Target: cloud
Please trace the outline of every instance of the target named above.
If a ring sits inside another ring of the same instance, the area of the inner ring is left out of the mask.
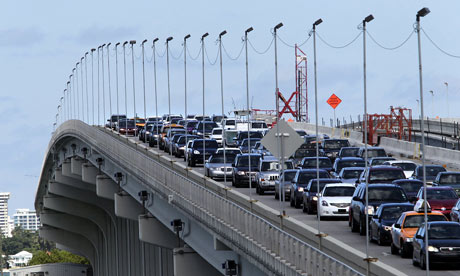
[[[44,39],[45,35],[44,33],[37,29],[30,28],[24,29],[16,29],[12,28],[10,29],[6,29],[0,30],[0,47],[28,47],[33,44],[40,42]]]

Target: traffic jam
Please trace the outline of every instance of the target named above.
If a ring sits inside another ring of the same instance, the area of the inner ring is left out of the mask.
[[[390,246],[390,253],[412,260],[413,265],[426,270],[426,251],[430,264],[456,263],[460,258],[460,172],[448,171],[445,166],[432,164],[425,166],[427,187],[425,200],[423,180],[423,166],[411,160],[399,160],[387,154],[384,148],[374,146],[362,147],[352,146],[348,139],[334,139],[324,135],[312,135],[301,129],[291,129],[295,133],[296,148],[292,155],[278,159],[279,154],[273,154],[279,147],[269,152],[263,140],[277,130],[275,125],[270,129],[264,120],[246,120],[218,115],[209,116],[193,115],[186,116],[167,114],[156,117],[128,119],[125,115],[112,115],[105,126],[123,135],[138,137],[139,140],[184,162],[190,167],[202,167],[207,177],[240,188],[253,188],[258,195],[274,196],[275,200],[285,200],[293,208],[300,209],[307,215],[317,216],[321,220],[346,220],[351,231],[368,237],[369,241],[382,246]]]

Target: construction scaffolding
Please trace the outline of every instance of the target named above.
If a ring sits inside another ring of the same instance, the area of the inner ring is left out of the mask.
[[[367,119],[368,123],[368,130],[367,128],[368,136],[368,143],[374,145],[379,144],[379,137],[390,137],[395,138],[401,140],[411,141],[412,135],[412,110],[407,108],[397,107],[390,106],[390,114],[369,114]]]

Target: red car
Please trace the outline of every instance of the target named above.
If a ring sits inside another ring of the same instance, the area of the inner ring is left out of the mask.
[[[136,136],[137,134],[137,128],[135,125],[134,120],[122,120],[124,121],[120,121],[120,125],[118,127],[118,132],[123,135],[129,135]]]
[[[442,187],[427,187],[427,200],[433,211],[438,211],[445,215],[446,217],[450,217],[451,210],[455,205],[458,199],[457,194],[453,188],[446,186]],[[417,194],[417,200],[423,199],[423,186]]]

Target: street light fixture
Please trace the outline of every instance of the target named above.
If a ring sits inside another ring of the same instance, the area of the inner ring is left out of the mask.
[[[426,226],[428,221],[427,214],[427,190],[426,177],[425,154],[425,141],[424,132],[425,134],[424,125],[424,113],[423,90],[422,65],[421,48],[420,25],[420,18],[425,16],[431,12],[428,8],[424,7],[416,13],[416,28],[418,43],[419,74],[420,97],[420,101],[421,117],[422,117],[421,124],[421,138],[422,136],[421,152],[423,152],[422,159],[423,176],[424,202],[424,221]],[[426,275],[429,275],[429,256],[428,247],[426,245],[425,251]],[[425,227],[425,244],[428,245],[428,227]]]

